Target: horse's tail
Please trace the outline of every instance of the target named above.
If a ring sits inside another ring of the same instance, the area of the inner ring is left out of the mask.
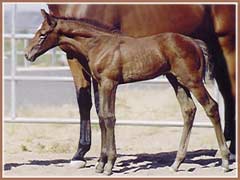
[[[208,49],[206,43],[201,40],[197,39],[195,39],[195,41],[199,46],[202,52],[203,60],[204,58],[203,64],[204,62],[203,67],[203,78],[205,82],[207,77],[207,79],[213,79],[213,64],[211,60],[211,57],[208,51]]]

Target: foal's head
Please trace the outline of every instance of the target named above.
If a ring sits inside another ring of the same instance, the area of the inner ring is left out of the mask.
[[[44,20],[40,28],[35,34],[35,36],[31,40],[26,50],[25,56],[27,60],[34,62],[36,58],[44,53],[48,50],[58,45],[58,36],[56,28],[55,28],[57,24],[57,19],[50,15],[44,10],[41,10],[42,15],[44,18]]]

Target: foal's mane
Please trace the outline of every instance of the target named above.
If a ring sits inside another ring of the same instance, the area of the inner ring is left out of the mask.
[[[119,27],[114,26],[110,26],[99,22],[99,21],[91,19],[85,18],[79,18],[79,19],[67,17],[59,17],[53,16],[54,18],[62,20],[67,20],[79,22],[86,24],[89,26],[90,26],[95,29],[98,30],[106,32],[111,33],[121,34],[121,32],[119,28]]]

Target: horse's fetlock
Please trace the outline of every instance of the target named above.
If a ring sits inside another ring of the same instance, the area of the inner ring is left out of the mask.
[[[117,156],[116,151],[110,150],[108,153],[108,160],[114,161],[114,163],[117,158]]]
[[[105,149],[103,148],[100,155],[99,162],[101,162],[106,163],[108,159],[107,155],[106,151],[107,153],[107,149]]]
[[[178,153],[176,159],[179,163],[180,162],[184,161],[186,154],[182,153]]]
[[[225,146],[221,148],[224,150],[221,152],[221,154],[223,158],[228,160],[230,156],[230,152],[228,148]]]

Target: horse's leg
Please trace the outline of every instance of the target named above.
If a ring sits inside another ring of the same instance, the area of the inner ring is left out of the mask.
[[[236,121],[235,123],[236,118],[235,113],[235,98],[236,97],[232,96],[231,89],[231,87],[228,76],[224,76],[224,70],[222,70],[223,66],[220,64],[215,64],[215,71],[216,75],[215,78],[217,82],[218,86],[219,89],[223,97],[224,101],[225,114],[224,116],[225,120],[224,133],[226,140],[230,140],[231,142],[230,149],[231,153],[235,154],[235,144],[236,146],[235,138],[236,134],[235,133],[235,129]]]
[[[232,105],[231,112],[228,113],[233,113],[229,116],[232,117],[228,119],[228,122],[225,122],[225,126],[227,126],[223,129],[226,135],[228,131],[229,133],[229,140],[231,141],[230,148],[231,153],[235,154],[236,152],[236,133],[235,135],[236,124],[235,119],[236,121],[235,110],[235,91],[236,86],[235,81],[235,47],[234,49],[230,48],[232,47],[224,46],[224,43],[229,43],[231,37],[221,37],[223,38],[219,38],[220,44],[222,47],[227,66],[230,79],[232,92],[232,96],[226,98],[232,98]],[[225,110],[228,111],[229,111],[229,109]]]
[[[235,113],[235,95],[236,91],[235,80],[235,43],[231,43],[234,42],[235,42],[235,35],[234,37],[230,36],[225,36],[223,37],[219,37],[219,41],[222,48],[223,52],[226,62],[229,75],[231,84],[232,96],[228,97],[230,96],[226,97],[229,99],[232,98],[233,105],[232,106],[234,107],[230,107],[232,112],[227,111],[226,113],[231,113],[234,115],[230,116],[232,117],[226,120],[229,122],[225,122],[225,127],[224,130],[226,135],[228,131],[229,137],[228,139],[231,140],[230,149],[231,153],[235,154],[236,144],[235,139],[236,134],[235,131],[235,124],[236,126],[235,118],[236,120]]]
[[[117,84],[116,82],[106,79],[101,81],[101,83],[98,87],[99,91],[99,116],[100,124],[105,126],[105,128],[101,128],[101,132],[106,134],[105,138],[106,142],[107,151],[106,152],[107,158],[107,162],[104,167],[104,172],[107,176],[108,175],[112,174],[112,169],[116,159],[116,154],[115,135],[114,130],[116,118],[115,117],[115,100]],[[99,167],[97,164],[97,168]],[[102,152],[101,155],[99,156],[102,156]]]
[[[231,153],[235,154],[235,147],[236,143],[235,139],[236,135],[235,128],[236,124],[235,109],[235,97],[236,93],[235,76],[235,71],[236,63],[235,65],[236,52],[235,41],[236,37],[235,26],[235,13],[236,9],[235,5],[222,6],[220,5],[213,5],[211,11],[212,9],[212,15],[214,26],[214,31],[218,36],[218,40],[221,50],[224,56],[224,60],[221,61],[221,59],[218,55],[216,61],[217,61],[215,71],[216,75],[216,79],[218,83],[219,88],[223,96],[225,104],[225,121],[224,134],[226,139],[231,141],[230,149]],[[224,71],[221,68],[226,67],[226,70]],[[212,51],[216,53],[216,50]],[[226,75],[224,77],[224,72]]]
[[[236,35],[235,37],[236,31],[235,33],[236,6],[234,5],[223,6],[219,5],[214,5],[212,6],[211,7],[212,15],[214,26],[214,30],[215,32],[218,36],[218,40],[224,55],[226,62],[230,79],[232,88],[232,93],[234,97],[235,95],[235,59],[236,55],[235,53],[236,49],[235,47],[235,43]]]
[[[172,86],[173,87],[176,94],[176,96],[180,105],[182,113],[184,120],[184,125],[181,139],[179,147],[176,158],[172,166],[171,165],[172,170],[177,171],[180,165],[183,161],[185,158],[189,141],[191,131],[195,114],[196,110],[196,107],[193,101],[190,93],[188,89],[181,85],[173,75],[169,74],[166,76]]]
[[[232,95],[235,97],[236,93],[235,78],[236,73],[235,70],[236,65],[235,60],[236,55],[235,52],[235,36],[234,36],[228,35],[230,36],[219,37],[219,42],[222,48],[223,52],[226,62],[229,75],[231,84]]]
[[[222,158],[222,166],[226,172],[227,171],[229,170],[229,155],[230,153],[227,146],[222,130],[220,122],[220,118],[218,109],[218,105],[211,97],[204,86],[202,82],[196,82],[194,83],[188,83],[193,85],[188,87],[189,89],[193,94],[199,102],[203,107],[207,115],[210,119],[214,127],[217,139],[221,154]]]
[[[92,106],[91,95],[91,82],[90,77],[86,74],[84,72],[81,65],[80,64],[77,59],[71,58],[68,57],[68,61],[74,81],[75,86],[76,90],[78,106],[79,106],[80,120],[80,137],[77,151],[73,157],[71,161],[71,164],[79,168],[84,167],[86,163],[86,159],[85,161],[84,156],[89,150],[91,145],[91,132],[90,115],[90,111]]]
[[[235,138],[236,134],[235,133],[235,123],[236,125],[235,118],[236,120],[235,113],[235,98],[232,94],[231,88],[232,89],[228,72],[226,63],[221,51],[219,48],[216,48],[212,51],[214,56],[214,69],[215,77],[219,90],[223,96],[224,102],[225,115],[224,116],[225,120],[224,133],[226,140],[231,140],[231,142],[230,149],[231,153],[235,154],[235,143],[236,145]],[[208,47],[212,48],[215,46],[210,46]],[[215,49],[217,49],[219,50],[215,50]]]
[[[102,173],[104,171],[104,167],[107,162],[107,154],[106,137],[106,128],[103,120],[99,115],[99,94],[98,85],[96,81],[97,80],[93,80],[94,95],[95,103],[96,110],[99,117],[99,124],[101,131],[101,151],[100,156],[98,162],[96,166],[96,172],[98,173]]]

